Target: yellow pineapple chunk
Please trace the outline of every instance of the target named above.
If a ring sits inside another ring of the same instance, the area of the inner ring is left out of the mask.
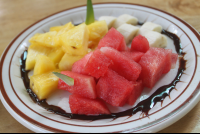
[[[97,46],[98,48],[99,41],[89,41],[88,44],[88,48],[92,51],[96,50]]]
[[[63,28],[59,30],[57,35],[59,36],[64,33],[68,31],[73,28],[74,28],[74,25],[70,22],[68,23],[67,24],[63,26]]]
[[[77,61],[84,57],[85,56],[78,56],[70,55],[66,53],[62,58],[59,64],[59,70],[64,71],[69,70],[67,71],[71,71],[72,67],[73,64]]]
[[[92,44],[90,43],[88,47],[94,47],[94,45],[98,45],[98,43],[100,40],[101,39],[105,36],[108,31],[108,27],[106,21],[104,20],[100,21],[96,21],[93,23],[89,25],[88,24],[89,36],[89,42],[93,42]],[[95,43],[97,44],[94,44]]]
[[[26,62],[26,70],[30,70],[34,69],[36,59],[38,55],[47,55],[53,50],[50,48],[46,47],[36,44],[31,44],[28,49],[28,52]]]
[[[52,49],[52,50],[48,55],[48,56],[54,63],[56,67],[57,67],[60,61],[65,53],[62,48],[63,47],[57,47],[59,48]]]
[[[87,27],[86,24],[82,24],[80,25],[79,25],[71,29],[65,33],[61,35],[61,39],[62,47],[66,54],[67,53],[71,55],[83,55],[87,54],[88,48],[89,32]]]
[[[38,55],[36,61],[36,63],[34,69],[34,75],[37,75],[45,73],[52,71],[56,69],[54,62],[48,57],[44,55]]]
[[[53,31],[59,32],[60,30],[65,29],[65,30],[73,28],[75,26],[70,22],[62,26],[55,26],[50,28],[50,32]]]
[[[48,72],[48,73],[37,75],[30,76],[30,86],[33,92],[37,95],[38,99],[43,100],[43,99],[47,99],[53,92],[57,90],[57,89],[59,78],[52,73],[53,72]]]
[[[60,45],[60,41],[57,35],[57,32],[55,31],[51,31],[53,32],[49,32],[41,34],[36,34],[28,41],[31,43],[33,43],[41,45],[48,47],[59,47]]]
[[[48,31],[53,32],[54,31],[58,32],[64,27],[62,26],[53,26],[55,27],[50,27],[50,30]]]

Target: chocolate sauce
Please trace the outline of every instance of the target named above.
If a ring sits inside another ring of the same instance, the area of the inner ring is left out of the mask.
[[[141,26],[145,23],[140,22],[139,21],[137,25]]]
[[[177,53],[180,55],[182,54],[182,48],[181,50],[182,47],[180,41],[180,40],[177,36],[177,35],[165,30],[162,30],[161,33],[167,36],[173,40],[174,42]],[[145,23],[140,22],[139,21],[137,25],[141,26]]]
[[[47,100],[39,100],[37,97],[30,88],[30,81],[28,77],[28,73],[30,72],[25,70],[25,64],[27,53],[27,51],[24,52],[21,57],[20,61],[21,65],[20,64],[21,76],[22,78],[27,91],[33,101],[42,107],[46,109],[46,110],[59,115],[72,119],[89,120],[109,119],[115,119],[121,117],[127,116],[131,116],[141,111],[143,113],[147,116],[148,116],[149,111],[159,102],[163,102],[164,99],[168,96],[170,96],[171,91],[176,88],[175,87],[178,82],[179,82],[181,77],[183,73],[186,68],[186,60],[184,60],[184,53],[182,52],[180,40],[176,35],[167,31],[163,30],[161,33],[166,35],[172,39],[176,48],[177,53],[181,56],[182,56],[179,61],[179,66],[177,74],[173,81],[169,84],[161,87],[156,90],[149,98],[140,102],[134,107],[123,112],[115,113],[113,113],[109,115],[97,115],[91,116],[74,114],[70,113],[67,113],[59,107],[51,105],[50,105],[45,101]],[[144,23],[140,23],[137,25],[141,25]]]
[[[170,38],[174,41],[174,44],[176,44],[175,47],[178,54],[181,55],[183,53],[181,48],[182,48],[180,41],[180,40],[177,36],[177,35],[169,32],[165,30],[161,30],[163,31],[160,33],[164,34]]]

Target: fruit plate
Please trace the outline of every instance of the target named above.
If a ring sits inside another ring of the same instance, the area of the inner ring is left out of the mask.
[[[23,31],[13,39],[4,52],[1,58],[0,75],[1,78],[0,85],[1,90],[0,95],[1,100],[5,107],[12,116],[24,126],[35,132],[77,132],[92,133],[96,132],[100,133],[121,132],[157,132],[172,124],[181,118],[186,114],[199,102],[200,96],[199,86],[200,84],[200,50],[200,37],[198,33],[194,28],[184,21],[177,17],[164,11],[150,7],[140,5],[117,3],[107,4],[95,4],[94,6],[95,18],[97,19],[101,16],[113,16],[117,17],[122,14],[129,14],[135,16],[141,22],[150,21],[161,25],[166,30],[177,35],[180,39],[183,53],[184,53],[184,59],[186,62],[185,69],[179,81],[176,85],[174,90],[170,94],[170,96],[165,98],[162,102],[159,102],[149,111],[147,116],[141,112],[138,112],[131,116],[125,116],[117,118],[93,120],[89,120],[71,119],[49,112],[32,101],[25,88],[20,71],[20,58],[23,53],[28,47],[30,45],[28,41],[35,33],[43,33],[49,30],[50,27],[64,24],[70,21],[75,24],[79,24],[85,21],[86,11],[86,7],[83,6],[65,10],[47,17],[35,23]],[[168,84],[172,82],[176,76],[181,62],[177,62],[176,68],[171,70],[170,72],[162,77],[152,90],[145,89],[141,96],[137,101],[135,105],[141,101],[146,99],[154,93],[160,87]],[[58,91],[46,101],[50,104],[60,106],[69,113],[70,111],[68,101],[69,92]],[[109,106],[112,112],[121,112],[131,108],[130,106],[126,106],[119,108]],[[176,48],[171,38],[167,37],[168,43],[167,48],[172,49],[176,54]]]

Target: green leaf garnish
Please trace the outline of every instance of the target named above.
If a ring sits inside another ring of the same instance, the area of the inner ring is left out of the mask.
[[[91,0],[87,0],[87,11],[86,22],[85,20],[86,25],[88,25],[94,22],[95,20],[93,7],[92,2]]]
[[[53,72],[54,76],[55,75],[65,82],[67,85],[72,86],[74,85],[74,79],[70,77],[57,72]]]

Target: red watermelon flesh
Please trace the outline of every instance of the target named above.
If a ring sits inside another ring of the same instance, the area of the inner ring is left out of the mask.
[[[142,81],[141,80],[139,81],[134,82],[134,87],[127,101],[127,104],[131,105],[131,106],[135,104],[136,100],[140,97],[144,88],[143,87]]]
[[[109,110],[103,101],[99,99],[89,99],[82,97],[78,95],[77,95],[74,94],[69,96],[69,101],[70,107],[72,114],[87,115],[94,115],[107,114],[111,114]]]
[[[114,64],[110,65],[110,68],[125,78],[130,81],[136,81],[138,78],[141,72],[141,66],[139,64],[125,56],[120,52],[112,48],[108,47],[103,47],[99,50],[101,51],[114,62],[112,63]]]
[[[127,47],[126,51],[130,52],[131,50],[131,48],[129,47]],[[123,50],[123,52],[124,52],[124,51]]]
[[[111,47],[119,51],[125,51],[127,48],[125,40],[123,35],[118,31],[114,28],[111,28],[107,33],[100,41],[98,45],[98,49],[100,49],[102,47]]]
[[[166,53],[165,49],[161,48],[150,48],[144,55],[141,59],[139,63],[141,65],[142,69],[142,71],[140,77],[142,79],[143,85],[149,88],[153,88],[157,81],[159,80],[162,75],[165,68],[166,62]]]
[[[72,86],[67,85],[65,82],[60,79],[59,80],[58,85],[58,89],[66,90],[70,92],[70,93],[77,94],[86,98],[95,99],[97,98],[96,89],[95,90],[96,84],[96,83],[93,77],[91,76],[83,75],[78,73],[67,71],[63,71],[60,73],[68,76],[74,79],[74,85]]]
[[[110,69],[109,69],[105,75],[99,79],[99,80],[96,87],[97,91],[97,96],[106,102],[112,105],[113,106],[117,106],[122,107],[126,103],[129,96],[133,89],[133,83],[127,80],[123,77],[119,75],[114,71]]]
[[[178,54],[174,53],[172,53],[171,60],[171,69],[174,69],[176,67],[176,63],[178,59]]]
[[[86,55],[80,60],[74,63],[72,67],[72,72],[74,72],[82,74],[86,74],[88,73],[84,72],[85,65],[86,65],[91,56],[92,56],[93,52],[91,52]]]
[[[128,51],[123,51],[122,54],[129,58],[130,59],[131,59],[136,62],[139,62],[141,58],[144,54],[143,52],[136,51],[132,52]]]
[[[146,53],[149,49],[150,48],[148,40],[146,39],[147,38],[141,35],[136,36],[132,41],[131,46],[131,51],[138,51]]]
[[[168,73],[171,69],[172,64],[171,66],[172,62],[171,61],[172,57],[171,59],[172,54],[172,50],[170,49],[165,49],[166,54],[166,58],[165,56],[166,60],[165,65],[166,63],[165,68],[163,72],[163,74],[164,74]]]
[[[97,50],[95,50],[89,59],[86,65],[85,66],[84,71],[85,73],[94,77],[98,79],[99,77],[104,76],[104,75],[107,71],[110,64],[112,64],[112,60],[104,55],[98,48]]]

